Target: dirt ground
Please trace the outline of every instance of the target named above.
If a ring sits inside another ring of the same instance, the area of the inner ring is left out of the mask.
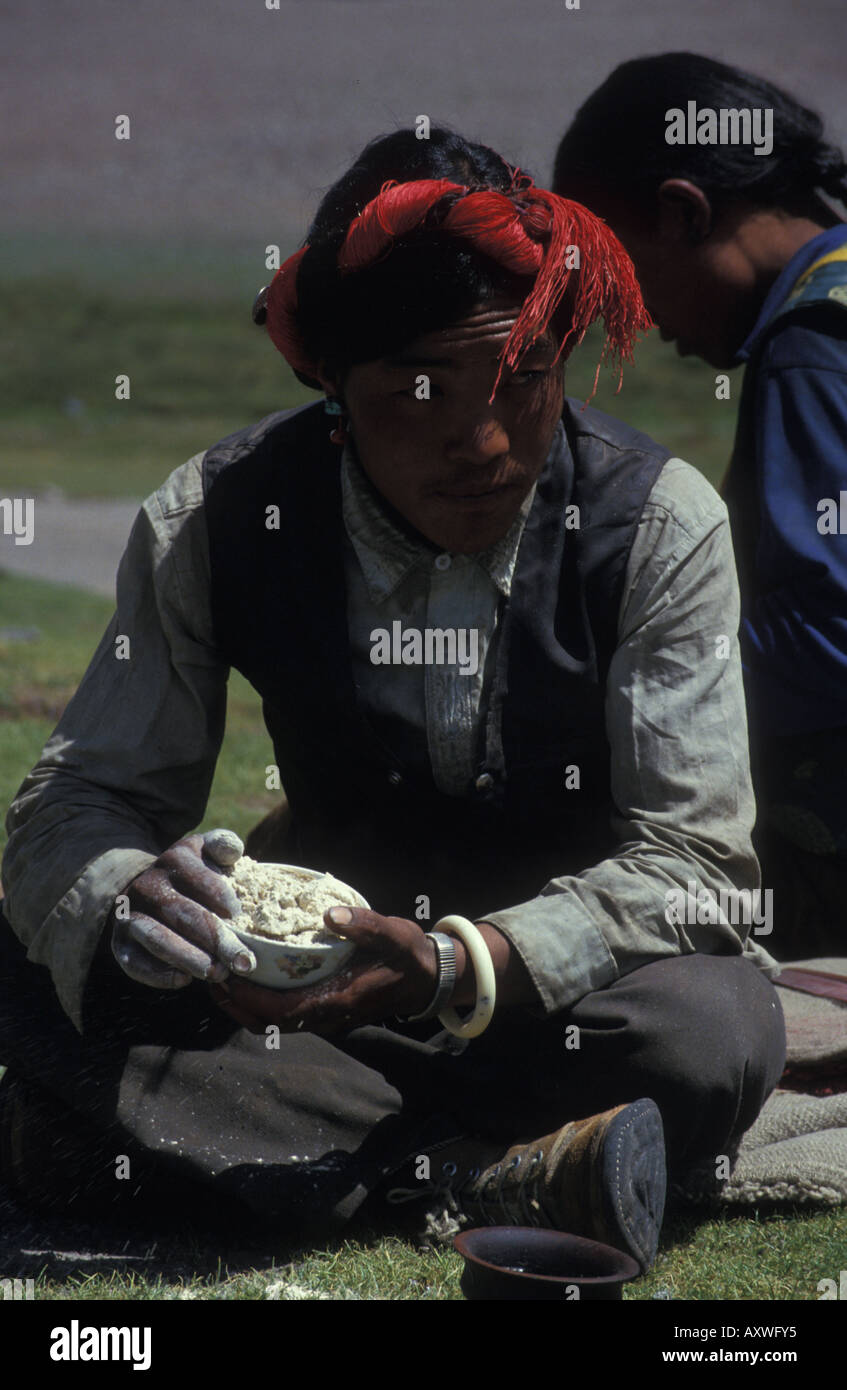
[[[44,579],[55,583],[68,584],[114,599],[116,571],[138,508],[137,503],[94,499],[74,500],[51,496],[37,498],[35,535],[30,545],[18,544],[14,537],[0,534],[0,570],[24,577]]]

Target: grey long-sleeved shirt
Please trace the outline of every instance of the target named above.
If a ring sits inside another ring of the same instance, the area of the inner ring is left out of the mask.
[[[681,924],[668,909],[668,892],[756,892],[760,879],[750,840],[754,808],[748,761],[745,708],[737,649],[738,597],[731,540],[724,505],[703,477],[679,459],[666,462],[644,507],[628,562],[606,704],[618,852],[577,875],[553,879],[530,901],[487,914],[523,958],[544,1011],[553,1012],[655,958],[696,951],[746,954],[769,974],[776,968],[769,955],[724,913],[687,911]],[[61,1002],[78,1028],[85,978],[115,896],[167,846],[196,827],[203,815],[224,728],[228,670],[215,648],[209,595],[209,565],[200,454],[175,471],[140,511],[119,569],[116,612],[72,701],[8,813],[9,842],[3,864],[7,916],[33,961],[49,966]],[[342,468],[348,612],[353,661],[366,704],[376,715],[401,708],[416,729],[441,790],[460,796],[472,775],[474,746],[487,701],[486,666],[490,667],[499,633],[497,615],[507,598],[530,496],[505,540],[480,556],[436,556],[397,531],[350,455]],[[392,666],[390,681],[370,660],[370,634],[399,618],[407,626],[477,628],[480,634],[479,670],[471,675],[448,667]],[[116,657],[117,637],[129,637],[129,660]]]

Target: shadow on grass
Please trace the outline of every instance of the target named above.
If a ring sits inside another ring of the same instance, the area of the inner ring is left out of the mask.
[[[197,1289],[198,1282],[212,1288],[237,1275],[276,1270],[308,1260],[329,1259],[352,1241],[366,1250],[389,1239],[406,1244],[410,1258],[432,1252],[432,1246],[422,1242],[422,1223],[411,1218],[398,1220],[396,1209],[369,1204],[341,1230],[315,1232],[312,1236],[287,1234],[281,1224],[216,1204],[212,1194],[206,1202],[202,1191],[192,1204],[183,1191],[170,1198],[163,1192],[159,1211],[150,1201],[129,1208],[124,1201],[112,1211],[70,1203],[61,1211],[37,1207],[0,1182],[0,1278],[37,1279],[70,1287],[60,1297],[74,1297],[78,1283],[96,1278],[100,1297],[110,1297],[106,1285],[114,1284],[116,1297],[179,1297],[171,1289],[175,1284]],[[137,1283],[133,1293],[126,1286]]]
[[[6,1187],[0,1185],[0,1278],[40,1278],[61,1283],[88,1280],[97,1275],[102,1282],[131,1280],[133,1276],[151,1288],[140,1296],[156,1297],[155,1285],[217,1283],[234,1275],[286,1265],[311,1253],[315,1244],[285,1239],[284,1234],[250,1222],[249,1215],[238,1225],[218,1218],[212,1227],[197,1215],[164,1211],[158,1220],[149,1212],[134,1216],[131,1222],[119,1215],[42,1211],[26,1203]]]

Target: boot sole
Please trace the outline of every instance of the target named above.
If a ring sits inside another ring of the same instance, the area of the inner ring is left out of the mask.
[[[638,1262],[643,1272],[652,1264],[656,1254],[664,1209],[667,1183],[663,1124],[658,1108],[652,1100],[642,1099],[627,1106],[612,1120],[604,1137],[598,1173],[607,1243],[630,1253]]]

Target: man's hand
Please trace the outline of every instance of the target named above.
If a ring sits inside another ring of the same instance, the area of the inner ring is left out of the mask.
[[[437,979],[437,964],[434,946],[418,923],[397,917],[385,917],[366,909],[339,907],[328,909],[323,921],[334,933],[356,943],[357,951],[343,971],[318,984],[294,990],[269,989],[230,977],[224,985],[216,984],[211,991],[214,999],[229,1016],[253,1033],[264,1033],[270,1023],[286,1032],[300,1029],[330,1036],[362,1025],[422,1012],[434,997]]]
[[[112,912],[106,929],[112,928],[111,951],[126,974],[138,982],[159,989],[181,989],[196,979],[221,982],[233,969],[245,974],[255,967],[255,957],[222,919],[236,916],[241,910],[236,892],[220,871],[242,855],[243,843],[231,832],[218,830],[190,836],[175,843],[127,886],[130,914],[124,921]]]

